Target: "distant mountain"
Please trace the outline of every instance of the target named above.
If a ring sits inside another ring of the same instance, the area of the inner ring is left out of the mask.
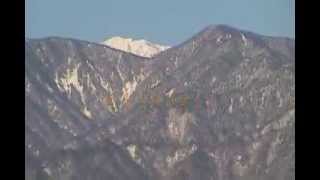
[[[123,51],[128,52],[144,57],[152,57],[160,52],[165,50],[169,48],[169,46],[165,46],[153,43],[150,42],[142,39],[140,40],[134,40],[130,38],[125,38],[117,36],[106,40],[103,42],[101,43],[107,45],[116,49],[122,50]]]
[[[264,36],[222,25],[208,27],[180,45],[162,51],[151,58],[147,58],[124,52],[108,46],[72,39],[57,38],[31,39],[26,42],[26,158],[26,179],[35,179],[130,179],[182,180],[189,179],[245,180],[254,179],[268,180],[272,179],[287,180],[295,179],[295,115],[295,41],[287,38]]]

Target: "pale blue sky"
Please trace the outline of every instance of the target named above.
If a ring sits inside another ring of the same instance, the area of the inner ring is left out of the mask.
[[[266,35],[293,37],[295,36],[295,5],[294,0],[25,0],[26,4],[26,36],[29,38],[36,38],[50,36],[57,36],[74,38],[96,42],[100,42],[106,38],[117,35],[135,38],[143,38],[155,42],[163,44],[174,45],[181,43],[210,24],[224,24]]]

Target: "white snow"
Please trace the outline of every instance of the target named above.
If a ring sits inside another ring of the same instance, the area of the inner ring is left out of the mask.
[[[122,57],[122,54],[120,53],[118,58],[117,65],[117,71],[120,77],[120,78],[122,81],[123,83],[125,80],[125,79],[121,72],[120,65],[120,61]]]
[[[28,79],[25,79],[25,88],[26,92],[30,92],[31,84]]]
[[[166,49],[170,48],[169,46],[165,46],[153,43],[150,42],[142,39],[138,40],[135,40],[131,38],[126,38],[118,36],[115,36],[102,42],[102,44],[107,45],[113,48],[118,49],[123,51],[132,53],[140,56],[147,57],[151,57],[157,54],[162,51],[166,50]]]
[[[169,167],[171,167],[178,162],[179,162],[183,160],[187,157],[191,155],[197,150],[197,147],[194,143],[191,148],[192,149],[187,148],[179,149],[172,155],[174,156],[170,156],[170,154],[166,159],[166,161]]]
[[[247,38],[245,37],[246,36],[241,33],[241,37],[243,42],[246,47],[248,44]]]
[[[46,167],[45,169],[44,167],[44,171],[50,176],[52,173],[50,169]]]
[[[283,98],[282,100],[281,95],[279,91],[277,91],[276,95],[279,100],[279,105],[278,106],[279,108],[282,107],[283,103]]]
[[[52,93],[53,93],[53,89],[47,84],[46,86],[47,86],[49,92]]]
[[[35,156],[37,156],[38,157],[40,153],[40,151],[38,150],[35,151]]]
[[[72,60],[69,56],[67,59],[67,63],[70,64]]]
[[[166,96],[170,98],[173,94],[175,90],[174,88],[172,89],[166,93]]]
[[[157,79],[156,82],[151,85],[151,88],[153,88],[157,87],[160,83],[159,79],[158,81]]]
[[[241,105],[244,105],[244,97],[242,96],[241,95],[239,100]]]
[[[127,149],[129,153],[132,158],[132,159],[136,159],[137,157],[136,153],[137,151],[137,146],[132,144],[128,146]]]
[[[228,109],[229,113],[232,113],[233,111],[233,98],[230,99],[231,102]]]
[[[217,77],[213,76],[211,82],[213,85],[215,83],[217,79],[215,78]]]
[[[90,88],[93,94],[94,93],[96,92],[96,88],[92,81],[91,80],[89,73],[87,73],[87,78],[86,76],[87,80],[87,86],[90,87]]]
[[[91,119],[92,118],[92,114],[91,113],[86,106],[85,106],[83,110],[83,112],[86,116],[87,117]]]
[[[239,162],[242,158],[242,156],[241,155],[237,155],[236,158]]]
[[[109,131],[111,134],[115,134],[116,130],[116,128],[112,126],[110,128],[109,126]]]
[[[124,88],[122,89],[123,95],[122,93],[121,101],[124,103],[122,104],[126,104],[130,97],[132,95],[135,90],[137,85],[137,81],[134,79],[135,80],[126,82]]]
[[[80,95],[81,99],[82,104],[83,103],[85,102],[84,99],[83,87],[80,83],[78,75],[79,74],[78,70],[80,66],[80,64],[78,64],[72,69],[67,69],[65,74],[62,75],[64,76],[60,78],[60,81],[59,79],[57,74],[56,73],[56,78],[55,80],[58,85],[63,91],[67,92],[67,93],[70,98],[71,94],[71,88],[72,86],[77,90]],[[60,86],[61,85],[63,86]]]
[[[216,41],[218,45],[219,44],[223,41],[222,40],[223,36],[219,36]]]
[[[174,63],[176,69],[178,66],[178,57],[176,57]]]

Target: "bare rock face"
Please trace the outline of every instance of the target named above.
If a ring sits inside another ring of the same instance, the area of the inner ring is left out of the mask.
[[[295,115],[295,76],[294,39],[268,37],[222,25],[208,27],[180,45],[161,52],[152,58],[145,58],[111,48],[107,46],[72,39],[52,38],[36,40],[29,40],[26,45],[26,179],[157,179],[161,180],[192,179],[242,180],[258,179],[265,180],[272,179],[287,180],[295,179]]]
[[[163,51],[169,48],[169,46],[165,46],[153,43],[150,42],[142,39],[138,40],[134,40],[130,38],[126,38],[117,36],[106,40],[101,44],[107,45],[113,48],[121,50],[127,52],[131,53],[144,57],[149,57],[149,58],[154,56],[162,51]]]

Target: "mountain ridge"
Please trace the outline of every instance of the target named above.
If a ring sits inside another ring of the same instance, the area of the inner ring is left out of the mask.
[[[169,46],[164,46],[167,47],[171,47],[154,55],[157,55],[164,52],[168,50],[168,49],[177,48],[191,41],[207,32],[217,30],[221,31],[226,30],[236,31],[249,34],[254,36],[258,36],[263,39],[266,38],[270,38],[281,39],[291,41],[295,41],[295,38],[284,36],[278,36],[266,35],[254,32],[249,30],[236,28],[232,26],[224,24],[210,24],[205,27],[194,35],[189,38],[186,40],[179,43],[175,45]],[[69,37],[53,36],[47,36],[49,37],[35,38],[28,38],[28,41],[40,41],[50,39],[61,39],[72,40],[81,41],[92,44],[106,46],[115,50],[116,50],[132,54],[137,56],[144,57],[149,59],[155,57],[149,57],[141,56],[137,54],[109,46],[102,43],[86,40]],[[133,38],[128,37],[124,37],[127,39],[132,39],[133,41]],[[119,37],[117,36],[112,36],[115,37]]]
[[[209,26],[189,40],[185,41],[177,48],[173,47],[156,55],[152,58],[144,58],[93,43],[79,41],[59,40],[26,42],[26,123],[26,151],[31,164],[25,173],[32,179],[36,179],[36,174],[43,174],[54,179],[72,179],[72,177],[95,179],[100,179],[91,172],[99,166],[99,176],[125,180],[132,173],[135,179],[157,179],[162,180],[185,179],[263,179],[294,179],[294,103],[294,75],[295,71],[294,52],[294,42],[290,44],[276,38],[271,42],[266,38],[245,35],[246,42],[241,35],[242,31],[231,30],[222,26],[222,30],[216,31],[216,26]],[[108,149],[102,154],[99,148],[110,145],[121,149],[121,153]],[[87,148],[92,150],[90,157],[84,158]],[[126,169],[127,173],[123,176],[119,174],[119,169]],[[114,160],[111,156],[117,156],[119,161]],[[108,163],[97,159],[111,160]],[[137,173],[131,170],[138,168]],[[79,162],[85,166],[78,166]],[[109,170],[116,169],[115,173]]]

